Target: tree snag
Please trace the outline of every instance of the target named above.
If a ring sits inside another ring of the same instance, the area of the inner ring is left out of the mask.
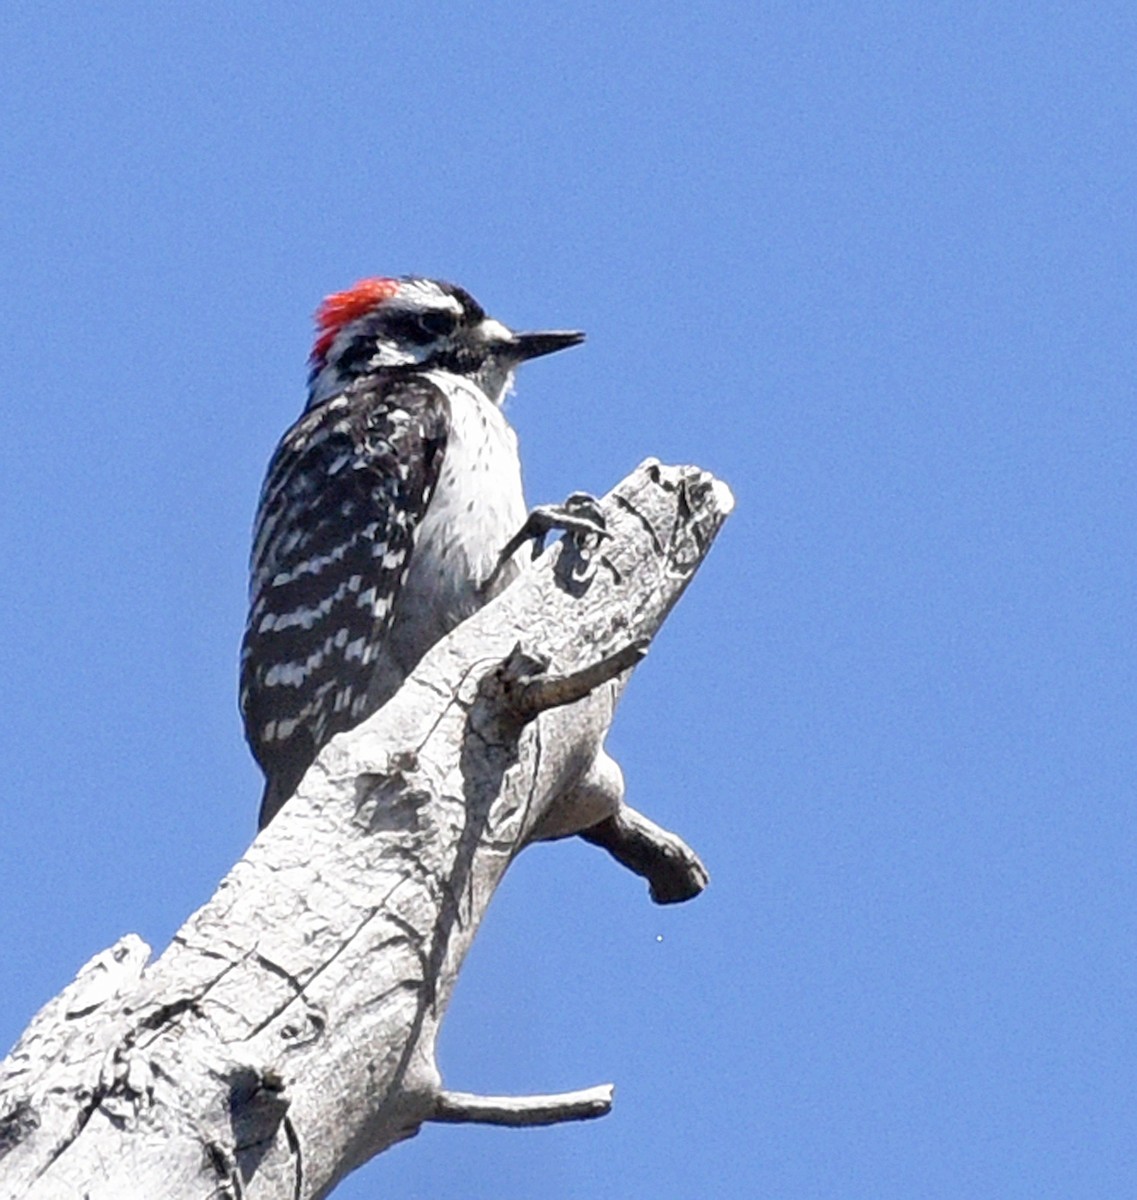
[[[727,487],[694,467],[664,467],[650,459],[601,501],[609,536],[589,551],[567,539],[556,543],[504,593],[432,649],[388,706],[326,746],[291,799],[156,962],[134,934],[98,955],[35,1017],[0,1071],[0,1198],[14,1200],[309,1199],[326,1196],[345,1174],[430,1121],[531,1125],[601,1116],[612,1104],[608,1085],[555,1096],[492,1097],[445,1091],[435,1064],[435,1039],[463,959],[495,888],[514,855],[531,841],[581,833],[645,879],[660,904],[691,898],[708,882],[702,863],[683,841],[623,804],[623,775],[602,747],[622,685],[699,565],[733,503]]]

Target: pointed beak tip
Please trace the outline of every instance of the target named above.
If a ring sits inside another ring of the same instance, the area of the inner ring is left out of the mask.
[[[519,361],[524,361],[549,354],[578,345],[586,339],[583,331],[547,331],[517,334],[517,348],[519,352]]]

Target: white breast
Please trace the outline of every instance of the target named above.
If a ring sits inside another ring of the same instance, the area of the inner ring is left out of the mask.
[[[450,402],[451,425],[438,483],[417,534],[410,569],[401,593],[388,639],[389,657],[405,676],[426,650],[515,578],[517,568],[511,563],[496,580],[488,596],[481,586],[495,569],[502,547],[521,527],[528,516],[522,486],[516,435],[500,410],[473,383],[453,375],[432,372],[433,381],[445,390]]]

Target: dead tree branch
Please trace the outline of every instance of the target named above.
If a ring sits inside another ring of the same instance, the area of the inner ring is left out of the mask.
[[[609,536],[588,551],[568,540],[556,544],[499,597],[431,651],[394,699],[369,721],[329,743],[292,798],[157,961],[133,934],[98,956],[35,1019],[0,1070],[0,1197],[12,1200],[310,1199],[325,1196],[346,1173],[432,1120],[520,1125],[584,1119],[609,1111],[610,1086],[555,1096],[481,1097],[444,1090],[435,1063],[435,1039],[464,956],[504,870],[527,842],[581,832],[646,879],[657,902],[686,899],[706,885],[706,871],[686,843],[624,805],[622,775],[602,747],[622,685],[700,563],[733,503],[726,487],[695,468],[668,468],[649,460],[602,501]]]

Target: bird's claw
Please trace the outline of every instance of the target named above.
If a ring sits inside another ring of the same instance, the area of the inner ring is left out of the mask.
[[[603,539],[611,536],[606,530],[606,519],[598,500],[588,493],[574,492],[560,505],[540,505],[531,510],[524,524],[510,539],[502,550],[495,568],[483,586],[488,589],[494,582],[505,565],[527,540],[532,542],[532,556],[535,560],[544,548],[545,537],[551,532],[559,530],[569,534],[582,556],[587,556]]]
[[[606,519],[598,500],[588,493],[576,492],[568,497],[563,505],[542,505],[532,510],[520,534],[513,540],[515,550],[527,539],[533,542],[532,557],[537,558],[544,548],[544,539],[548,533],[558,530],[568,533],[582,550],[592,549],[604,538],[609,537],[606,527]]]

